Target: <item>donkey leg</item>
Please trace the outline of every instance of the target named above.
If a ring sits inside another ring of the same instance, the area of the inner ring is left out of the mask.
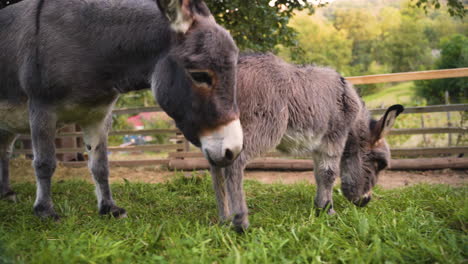
[[[211,172],[213,184],[213,187],[215,192],[217,203],[218,211],[220,222],[225,223],[230,215],[230,211],[228,201],[226,194],[226,186],[224,172],[224,168],[222,168],[211,166]]]
[[[314,155],[314,175],[316,180],[317,186],[317,193],[314,200],[314,204],[317,209],[317,214],[325,210],[329,215],[335,214],[333,207],[332,193],[335,180],[339,172],[340,156],[332,156],[322,153],[318,153]]]
[[[98,203],[99,213],[102,215],[109,214],[117,218],[126,217],[126,210],[115,205],[109,184],[109,169],[107,153],[107,141],[108,133],[111,123],[111,117],[109,114],[105,119],[98,123],[86,126],[83,127],[85,144],[89,154],[88,166],[95,182],[96,188],[96,194]]]
[[[30,103],[29,109],[30,115],[30,120],[31,134],[34,158],[33,165],[35,170],[37,186],[36,199],[34,205],[34,211],[37,216],[46,218],[51,217],[55,219],[59,218],[53,207],[53,204],[51,196],[51,178],[56,168],[55,145],[54,141],[56,130],[56,115],[51,111],[42,105],[38,104]]]
[[[9,200],[15,202],[16,200],[16,193],[12,190],[10,186],[9,175],[9,159],[10,159],[13,147],[13,143],[15,142],[16,137],[13,133],[7,132],[9,131],[0,130],[0,198]]]
[[[230,166],[224,169],[229,204],[230,214],[231,212],[232,221],[235,231],[241,233],[245,231],[249,226],[248,213],[248,208],[246,203],[245,194],[243,188],[243,183],[244,169],[246,164],[245,157],[242,153],[241,156]]]

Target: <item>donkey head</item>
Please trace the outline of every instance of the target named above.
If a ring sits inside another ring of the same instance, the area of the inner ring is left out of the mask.
[[[392,127],[396,118],[405,109],[400,105],[393,105],[387,109],[386,113],[378,121],[371,119],[368,126],[358,128],[355,132],[351,132],[348,138],[341,162],[342,188],[344,195],[355,204],[359,206],[365,206],[371,199],[371,190],[377,181],[379,172],[386,168],[390,161],[390,150],[388,145],[384,138],[388,133]]]
[[[191,143],[201,148],[206,158],[215,166],[226,166],[232,163],[242,150],[243,142],[243,136],[239,118],[239,112],[236,100],[236,69],[238,57],[238,49],[229,33],[216,23],[205,3],[201,1],[191,0],[158,0],[160,8],[169,20],[172,31],[172,41],[168,51],[164,58],[160,59],[156,65],[152,80],[152,89],[160,105],[175,121],[177,126]]]

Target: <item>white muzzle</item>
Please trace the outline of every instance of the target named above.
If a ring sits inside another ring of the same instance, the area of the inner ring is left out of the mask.
[[[243,131],[239,119],[235,119],[229,123],[207,133],[205,133],[200,138],[201,146],[203,154],[207,158],[211,165],[219,167],[224,167],[233,163],[243,149]]]

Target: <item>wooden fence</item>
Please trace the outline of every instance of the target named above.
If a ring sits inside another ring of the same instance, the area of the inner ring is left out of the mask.
[[[182,136],[179,130],[174,128],[168,129],[120,130],[111,132],[110,135],[144,135],[167,134],[177,139],[176,143],[170,144],[139,145],[133,146],[109,147],[109,151],[114,152],[163,151],[168,153],[167,158],[146,160],[111,161],[111,165],[124,166],[164,165],[172,169],[182,169],[187,170],[208,168],[208,164],[199,151],[190,152],[194,150]],[[468,146],[449,146],[434,148],[392,148],[392,157],[405,157],[405,159],[397,159],[391,160],[391,169],[429,169],[452,168],[468,168],[468,158],[461,158],[447,157],[441,158],[436,156],[459,155],[468,155]],[[462,77],[468,76],[468,68],[428,71],[388,74],[351,77],[345,78],[354,84],[363,84],[420,80]],[[283,155],[273,152],[262,158],[254,160],[247,168],[256,169],[310,170],[314,167],[310,160],[288,159]],[[391,135],[437,134],[441,133],[456,134],[464,134],[468,132],[468,127],[458,127],[449,126],[444,127],[392,129]],[[463,112],[468,111],[468,104],[453,104],[449,105],[437,105],[421,107],[406,107],[404,114],[412,114],[446,112]],[[145,107],[117,109],[112,112],[116,115],[127,114],[137,114],[143,112],[162,112],[160,107]],[[75,142],[80,141],[82,133],[68,130],[67,132],[59,132],[57,136],[59,143],[68,138]],[[84,151],[83,147],[79,147],[80,143],[71,146],[57,148],[57,154],[70,154]],[[86,162],[61,162],[66,166],[78,167],[86,166]],[[26,148],[14,150],[16,154],[31,154],[31,150]],[[371,115],[379,115],[384,113],[386,109],[370,109]],[[22,139],[28,139],[28,136],[22,136]],[[63,146],[66,144],[58,144]]]

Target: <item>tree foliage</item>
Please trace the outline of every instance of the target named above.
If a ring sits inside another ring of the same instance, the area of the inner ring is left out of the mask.
[[[422,70],[431,65],[431,50],[429,46],[429,42],[425,36],[423,24],[412,18],[404,15],[400,26],[389,31],[389,36],[379,43],[379,55],[381,62],[390,65],[392,72],[404,72],[409,71]]]
[[[330,66],[342,73],[349,73],[349,67],[352,57],[352,41],[348,39],[346,33],[335,29],[332,24],[309,15],[305,11],[297,14],[291,22],[291,27],[298,32],[297,38],[302,51],[297,51],[295,47],[286,48],[281,46],[279,55],[296,63],[303,64],[307,64],[312,62],[316,64]]]
[[[427,100],[429,104],[439,104],[444,103],[444,92],[448,90],[450,97],[451,103],[464,103],[468,102],[468,78],[456,78],[420,81],[416,82],[417,86],[417,95]],[[441,56],[435,64],[436,69],[444,69],[468,67],[468,38],[460,34],[456,34],[449,38],[444,39],[441,43]]]
[[[448,11],[451,16],[456,16],[462,18],[466,15],[467,11],[464,6],[463,0],[448,0],[444,1],[438,0],[411,0],[415,5],[416,7],[421,8],[426,12],[430,9],[438,9],[442,7],[441,3],[445,3]]]
[[[296,38],[296,32],[288,24],[295,11],[306,10],[310,13],[314,13],[314,7],[309,1],[293,0],[277,0],[275,1],[267,0],[206,0],[206,2],[217,21],[219,23],[229,30],[234,39],[241,50],[268,51],[273,51],[279,43],[288,47],[297,45]]]

